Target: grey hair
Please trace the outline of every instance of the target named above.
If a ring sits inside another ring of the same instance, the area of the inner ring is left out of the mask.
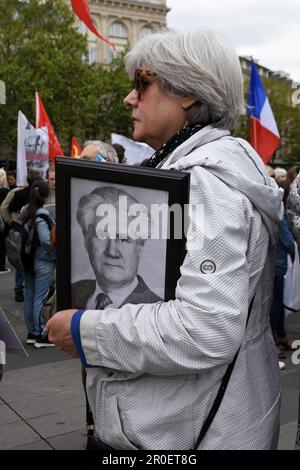
[[[125,57],[126,69],[130,78],[133,79],[136,68],[148,68],[156,73],[161,89],[171,96],[189,96],[198,98],[197,103],[188,110],[187,118],[190,124],[198,123],[234,131],[239,116],[245,112],[245,108],[242,71],[238,55],[227,37],[221,33],[212,31],[186,32],[165,31],[160,33],[150,34],[146,36],[137,43]]]
[[[99,140],[89,140],[84,143],[83,148],[84,148],[88,145],[95,145],[100,153],[102,153],[105,158],[108,157],[112,163],[119,163],[119,159],[118,158],[117,153],[113,147],[111,145]]]
[[[82,230],[84,236],[87,236],[89,232],[91,226],[93,226],[96,214],[97,208],[102,204],[110,204],[115,207],[117,207],[119,203],[121,196],[125,196],[128,200],[128,208],[133,204],[139,204],[139,201],[131,195],[125,191],[114,187],[106,187],[96,188],[90,193],[86,195],[82,196],[79,202],[77,210],[77,220]],[[142,239],[137,239],[137,242],[144,244],[146,240]],[[149,223],[150,221],[150,217],[148,213]]]

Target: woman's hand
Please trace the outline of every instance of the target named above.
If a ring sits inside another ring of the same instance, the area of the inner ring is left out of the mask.
[[[72,318],[76,310],[72,309],[58,312],[48,321],[45,327],[45,331],[48,335],[48,338],[50,342],[55,344],[58,348],[73,357],[77,357],[79,356],[72,337],[71,332],[71,324]]]

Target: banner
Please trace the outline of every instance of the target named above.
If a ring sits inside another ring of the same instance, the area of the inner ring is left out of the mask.
[[[36,128],[47,127],[48,131],[49,139],[49,155],[53,162],[56,156],[64,156],[63,152],[60,145],[53,128],[44,106],[42,101],[37,91],[36,94]]]
[[[127,161],[128,165],[139,164],[144,160],[150,158],[154,154],[155,150],[146,144],[136,142],[130,139],[118,134],[112,133],[111,138],[112,144],[118,144],[122,145],[125,149],[125,154]]]
[[[80,158],[81,151],[82,151],[78,142],[75,136],[72,137],[71,150],[71,157],[74,158]]]
[[[74,12],[78,17],[86,26],[91,32],[111,46],[115,49],[115,45],[110,42],[110,41],[100,34],[99,34],[97,30],[93,24],[91,16],[90,11],[88,0],[69,0],[71,1],[71,5]]]
[[[40,168],[45,176],[45,174],[49,166],[49,142],[48,131],[46,127],[43,127],[39,129],[35,129],[33,125],[31,124],[23,113],[19,110],[18,119],[18,133],[17,156],[17,185],[27,185],[27,168],[32,167]]]

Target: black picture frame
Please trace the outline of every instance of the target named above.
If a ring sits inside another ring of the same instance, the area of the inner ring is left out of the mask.
[[[175,288],[180,275],[180,270],[186,251],[185,245],[186,241],[184,236],[187,220],[186,208],[189,202],[190,174],[173,170],[164,170],[113,164],[62,157],[56,159],[56,210],[57,238],[56,242],[57,256],[57,271],[56,275],[57,295],[57,309],[61,310],[78,307],[72,304],[72,295],[71,291],[74,274],[72,279],[72,250],[75,258],[80,250],[79,243],[72,247],[72,236],[77,238],[77,229],[74,225],[74,215],[72,211],[72,204],[75,204],[74,199],[79,197],[71,187],[75,188],[77,192],[87,194],[92,187],[109,184],[113,186],[130,188],[131,194],[140,193],[156,194],[150,190],[156,191],[158,195],[163,194],[170,208],[174,203],[180,205],[182,212],[181,227],[183,236],[178,240],[174,235],[174,221],[171,215],[169,222],[169,236],[165,243],[165,255],[161,268],[164,272],[164,291],[163,300],[167,301],[175,298]],[[149,272],[156,268],[148,259]]]

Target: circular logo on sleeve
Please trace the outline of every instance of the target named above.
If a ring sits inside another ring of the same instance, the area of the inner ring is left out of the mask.
[[[206,260],[202,262],[200,266],[200,271],[204,274],[211,274],[215,272],[216,270],[216,265],[213,261],[209,260]]]

